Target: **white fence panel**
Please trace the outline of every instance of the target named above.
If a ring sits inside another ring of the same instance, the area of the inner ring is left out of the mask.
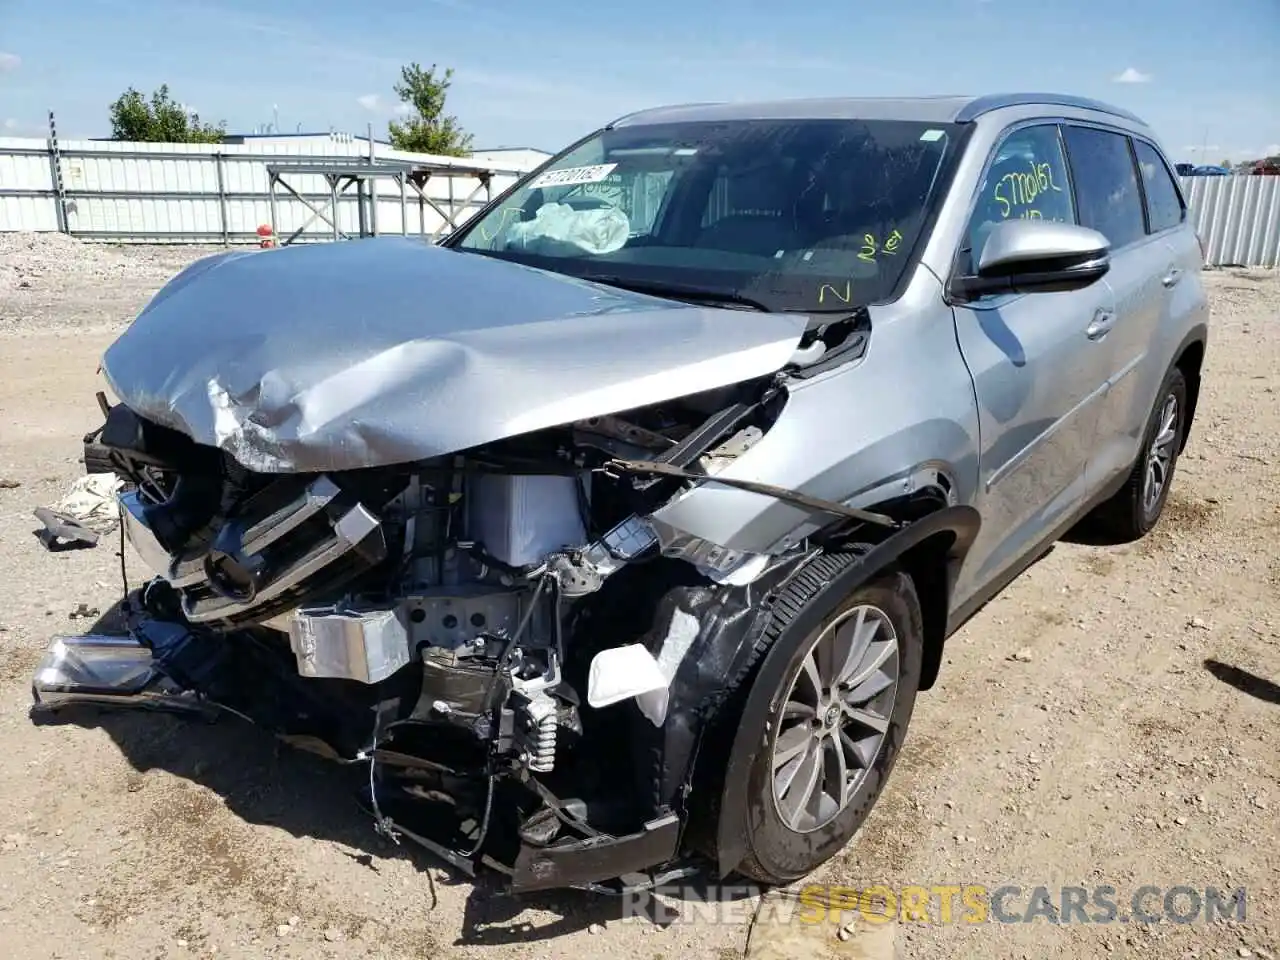
[[[88,239],[154,242],[253,241],[260,226],[273,223],[268,165],[289,163],[363,165],[369,160],[368,143],[342,138],[320,141],[220,145],[131,143],[104,141],[59,141],[56,161],[46,139],[0,139],[0,230],[48,231],[59,229],[59,202],[65,207],[67,232]],[[509,186],[535,158],[521,158],[507,163],[520,169],[498,170],[480,161],[405,153],[375,143],[375,159],[486,171],[487,178],[435,171],[422,187],[430,203],[408,186],[403,204],[399,184],[392,178],[365,180],[363,203],[353,183],[340,192],[333,217],[344,234],[355,235],[377,228],[378,233],[446,233],[451,219],[459,224],[490,197]],[[315,214],[315,207],[327,213],[333,196],[324,175],[283,172],[276,184],[276,233],[282,239],[305,227],[298,240],[332,240],[333,227]],[[55,165],[62,175],[60,185],[54,178]]]
[[[1206,261],[1214,265],[1233,265],[1257,267],[1275,267],[1280,265],[1280,176],[1241,175],[1216,177],[1194,176],[1181,178],[1193,223],[1206,248]]]
[[[31,230],[56,230],[58,226],[55,207],[47,195],[51,195],[54,187],[51,162],[46,141],[37,139],[0,137],[0,231]]]

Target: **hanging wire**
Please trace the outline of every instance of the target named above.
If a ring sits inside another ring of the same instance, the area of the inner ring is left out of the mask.
[[[374,827],[376,832],[398,846],[400,843],[399,836],[390,817],[384,816],[379,806],[376,787],[377,749],[382,727],[382,713],[381,709],[375,709],[375,719],[370,748],[368,752],[370,764],[369,769],[369,778],[370,800],[374,815]]]
[[[130,613],[129,598],[130,589],[127,576],[126,561],[126,542],[124,521],[122,516],[119,521],[119,548],[118,552],[120,573],[123,593],[121,604],[121,611],[126,617]]]

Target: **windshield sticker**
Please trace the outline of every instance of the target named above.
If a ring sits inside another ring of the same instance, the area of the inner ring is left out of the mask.
[[[548,171],[540,175],[529,185],[530,189],[565,186],[600,182],[606,179],[616,167],[616,163],[570,168]]]
[[[923,142],[935,142],[941,139],[945,136],[945,131],[937,129],[930,129],[921,134],[919,140]]]

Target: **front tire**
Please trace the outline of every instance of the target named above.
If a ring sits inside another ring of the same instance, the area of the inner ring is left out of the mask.
[[[877,576],[842,599],[815,629],[801,635],[784,626],[769,655],[788,658],[780,683],[775,684],[766,721],[759,733],[761,745],[748,776],[747,855],[736,872],[767,885],[784,885],[805,876],[841,851],[857,832],[880,795],[901,748],[914,706],[921,673],[923,638],[921,607],[910,575],[896,571]]]

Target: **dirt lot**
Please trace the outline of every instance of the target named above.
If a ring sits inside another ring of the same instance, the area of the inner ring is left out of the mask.
[[[1215,325],[1199,418],[1164,522],[1147,541],[1122,549],[1063,543],[951,640],[939,686],[921,699],[900,766],[862,834],[821,879],[835,884],[1019,885],[1005,909],[1021,914],[1034,887],[1112,885],[1122,912],[1140,886],[1247,889],[1244,922],[1133,924],[903,924],[893,928],[899,956],[928,958],[1237,957],[1280,955],[1280,456],[1280,276],[1220,270],[1210,275]],[[97,358],[126,318],[195,251],[86,248],[60,238],[37,242],[0,235],[0,479],[0,522],[0,955],[17,958],[303,957],[631,957],[637,960],[740,956],[748,947],[750,904],[727,913],[726,922],[655,924],[620,920],[618,902],[570,894],[516,901],[442,871],[427,858],[379,840],[351,800],[349,773],[290,750],[239,724],[197,725],[166,718],[105,714],[62,725],[36,727],[27,716],[30,675],[51,634],[83,629],[91,622],[69,617],[81,603],[105,611],[120,595],[114,541],[89,550],[48,553],[34,536],[33,508],[59,498],[79,472],[79,436],[96,424]],[[752,928],[749,950],[756,956],[888,956],[861,931],[846,943],[817,928],[769,923],[770,910]]]

